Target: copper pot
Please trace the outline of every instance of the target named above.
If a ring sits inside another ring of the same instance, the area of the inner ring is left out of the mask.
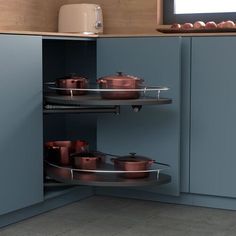
[[[89,148],[89,145],[87,141],[81,140],[76,140],[75,142],[74,140],[72,145],[74,150],[72,150],[76,153],[88,152]]]
[[[97,169],[100,165],[102,161],[102,157],[93,153],[85,152],[87,153],[81,153],[75,154],[71,156],[73,160],[73,166],[78,169],[93,170]]]
[[[77,140],[75,141],[54,141],[48,142],[45,144],[45,148],[46,156],[47,160],[51,162],[59,165],[66,166],[71,165],[72,161],[70,156],[74,153],[76,152],[77,153],[83,152],[88,150],[88,144],[86,141],[82,140]]]
[[[117,75],[108,76],[100,78],[96,81],[101,89],[140,89],[144,80],[134,76],[128,75],[123,74],[122,72],[118,72]],[[141,93],[138,91],[102,91],[101,93],[101,97],[105,99],[137,99],[139,98]]]
[[[130,153],[130,155],[120,157],[116,158],[112,158],[112,160],[114,163],[114,165],[115,169],[125,171],[144,171],[148,170],[154,161],[146,157],[136,155],[135,153]],[[150,172],[139,172],[133,173],[130,172],[126,173],[122,173],[121,176],[125,178],[143,178],[148,177],[149,173]]]
[[[57,163],[63,166],[67,166],[70,165],[70,149],[69,147],[57,146],[53,146],[52,145],[51,150],[54,151],[53,158],[56,157],[56,161],[59,162]]]
[[[84,77],[78,76],[74,74],[71,74],[71,75],[56,79],[56,86],[59,88],[73,89],[71,90],[57,90],[57,92],[61,95],[83,95],[87,94],[87,91],[82,91],[72,90],[75,89],[87,89],[88,87],[88,79]]]

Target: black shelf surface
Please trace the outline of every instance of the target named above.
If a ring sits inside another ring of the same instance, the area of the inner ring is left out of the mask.
[[[115,100],[103,99],[98,94],[94,94],[78,96],[66,96],[54,94],[46,94],[44,97],[44,102],[48,104],[68,105],[87,106],[114,106],[129,105],[133,106],[152,105],[159,105],[170,104],[172,103],[172,99],[166,98],[148,97],[142,97],[138,99],[119,100]]]
[[[59,182],[65,183],[69,185],[80,185],[112,187],[135,187],[153,185],[161,185],[166,184],[171,182],[171,177],[168,175],[160,173],[157,179],[157,173],[153,172],[149,173],[149,176],[144,178],[130,179],[122,177],[118,172],[117,174],[111,173],[101,173],[83,172],[79,172],[75,171],[71,172],[70,169],[64,168],[59,168],[46,164],[45,167],[47,176]]]

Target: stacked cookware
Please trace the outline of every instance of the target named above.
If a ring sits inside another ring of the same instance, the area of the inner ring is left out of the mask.
[[[147,170],[149,170],[151,166],[155,161],[147,157],[136,155],[136,153],[130,153],[129,155],[121,156],[104,153],[96,151],[90,152],[88,142],[81,140],[74,141],[53,141],[45,143],[45,157],[47,161],[53,164],[64,167],[74,168],[80,170],[96,170],[100,169],[101,165],[106,162],[106,157],[112,156],[114,158],[109,158],[114,166],[114,170],[118,170],[121,176],[125,178],[143,178],[148,177],[149,173]]]

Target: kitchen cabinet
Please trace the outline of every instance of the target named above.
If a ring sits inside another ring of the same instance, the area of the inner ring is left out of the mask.
[[[84,139],[88,141],[91,149],[123,155],[133,152],[150,157],[160,162],[169,164],[171,168],[166,173],[172,177],[172,182],[164,186],[155,186],[142,188],[146,191],[178,195],[180,186],[179,173],[180,169],[179,148],[180,138],[180,59],[181,37],[172,37],[167,39],[159,37],[79,39],[62,39],[33,36],[0,35],[1,61],[1,77],[0,100],[2,111],[0,122],[2,129],[0,136],[0,149],[1,163],[0,179],[3,190],[0,196],[0,216],[43,201],[44,197],[43,187],[44,183],[43,172],[43,142],[54,140],[69,140]],[[106,114],[69,114],[65,113],[55,114],[43,113],[43,83],[53,81],[57,78],[72,72],[88,77],[93,84],[98,77],[113,74],[118,71],[122,71],[128,74],[132,74],[145,79],[147,85],[162,85],[170,87],[170,91],[164,92],[161,96],[173,99],[173,104],[157,106],[143,106],[140,112],[133,112],[131,106],[122,106],[120,115]]]
[[[236,87],[235,71],[236,37],[192,37],[192,44],[191,75],[191,108],[190,153],[190,193],[213,195],[227,197],[236,197],[236,190],[234,181],[236,178],[235,165],[236,167],[235,149],[236,125],[235,127],[236,113],[235,103],[236,99],[235,87]]]
[[[130,152],[135,152],[141,155],[147,156],[161,162],[167,163],[171,166],[169,172],[172,178],[171,184],[160,186],[146,187],[142,190],[173,195],[178,195],[180,190],[180,91],[180,75],[181,37],[147,37],[143,38],[139,38],[99,38],[97,41],[97,77],[113,74],[118,71],[138,76],[144,79],[146,85],[164,85],[170,88],[170,91],[166,92],[162,95],[173,99],[173,104],[169,105],[155,106],[143,106],[142,110],[138,113],[133,113],[131,107],[122,108],[120,116],[111,116],[99,115],[97,122],[97,146],[99,150],[120,155],[124,155]]]
[[[43,200],[43,153],[42,149],[43,145],[42,112],[42,41],[41,37],[27,36],[0,35],[0,78],[1,82],[0,91],[0,105],[1,109],[0,124],[1,129],[0,136],[0,158],[1,162],[0,169],[0,184],[1,188],[0,201],[0,215],[20,209],[37,203]]]

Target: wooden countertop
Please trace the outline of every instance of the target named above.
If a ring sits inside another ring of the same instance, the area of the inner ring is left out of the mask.
[[[0,30],[0,34],[6,34],[23,35],[28,35],[41,36],[45,36],[62,37],[77,37],[92,38],[96,38],[99,36],[97,35],[92,35],[78,34],[66,33],[50,32],[46,32],[30,31],[12,31],[4,30]]]
[[[68,33],[48,32],[28,31],[14,31],[0,30],[0,34],[4,34],[23,35],[46,36],[47,37],[68,37],[81,38],[79,37],[86,38],[101,38],[122,37],[156,37],[154,36],[163,37],[168,37],[179,36],[184,37],[193,36],[197,37],[204,36],[236,36],[236,32],[231,32],[225,33],[227,32],[221,33],[167,33],[163,33],[155,31],[150,33],[146,33],[124,34],[109,34],[93,35],[89,35],[74,33]]]

